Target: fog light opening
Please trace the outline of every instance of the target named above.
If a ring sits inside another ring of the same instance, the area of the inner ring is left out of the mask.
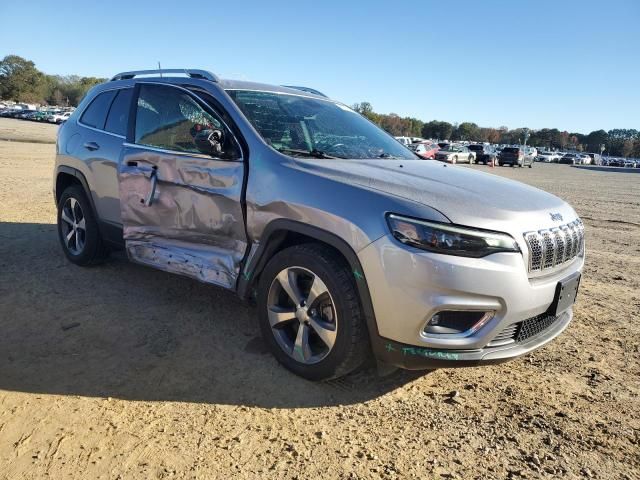
[[[425,335],[434,336],[452,335],[465,336],[469,335],[480,329],[484,325],[493,318],[495,312],[491,311],[440,311],[433,315],[422,330]]]

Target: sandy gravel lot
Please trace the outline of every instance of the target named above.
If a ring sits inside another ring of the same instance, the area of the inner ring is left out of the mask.
[[[128,263],[120,254],[101,267],[84,269],[68,264],[57,243],[51,187],[55,145],[0,141],[0,479],[89,478],[288,478],[595,478],[638,479],[640,470],[640,175],[583,171],[560,165],[535,165],[533,169],[495,168],[490,171],[540,187],[571,201],[586,223],[588,260],[573,323],[562,336],[542,350],[510,363],[492,367],[413,374],[401,372],[382,379],[369,370],[326,385],[309,383],[288,373],[266,354],[257,335],[254,311],[225,291]],[[57,127],[0,119],[0,138],[53,139]],[[448,399],[453,391],[460,392],[454,402]]]

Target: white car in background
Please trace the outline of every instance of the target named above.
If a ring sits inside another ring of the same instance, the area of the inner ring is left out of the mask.
[[[397,141],[406,146],[408,146],[412,144],[412,138],[410,137],[400,136],[396,136],[398,137],[394,137]]]
[[[53,123],[60,124],[67,120],[71,116],[72,112],[60,112],[62,113],[57,113],[49,116],[47,119],[48,122]]]
[[[561,156],[555,152],[543,151],[539,153],[538,154],[536,158],[537,162],[552,163],[557,163],[559,159]]]
[[[578,164],[585,165],[589,165],[592,163],[592,159],[590,155],[586,154],[579,154],[580,163]]]

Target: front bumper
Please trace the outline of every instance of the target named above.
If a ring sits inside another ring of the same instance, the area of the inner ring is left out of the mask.
[[[501,363],[517,358],[541,347],[559,335],[567,328],[573,317],[573,313],[571,309],[561,314],[549,328],[521,343],[514,343],[504,346],[487,347],[474,350],[453,350],[424,348],[400,343],[378,336],[373,343],[377,360],[390,365],[410,370],[420,370],[434,368],[459,368]]]
[[[509,326],[516,330],[516,324],[545,314],[553,303],[558,282],[582,270],[584,258],[578,257],[561,270],[540,278],[529,278],[523,256],[518,253],[499,253],[478,259],[431,253],[402,245],[390,236],[385,236],[363,249],[359,254],[371,295],[376,321],[377,332],[371,332],[373,346],[378,360],[405,368],[427,368],[441,366],[464,366],[504,361],[524,354],[543,345],[561,333],[571,321],[572,311],[568,310],[557,317],[550,326],[537,334],[521,341],[501,342],[501,337]],[[492,318],[476,331],[466,336],[425,335],[424,328],[433,315],[444,310],[495,312]]]

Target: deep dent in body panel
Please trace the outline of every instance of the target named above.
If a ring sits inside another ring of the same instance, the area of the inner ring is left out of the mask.
[[[239,275],[240,265],[246,250],[244,223],[239,205],[243,174],[242,162],[217,161],[210,159],[175,157],[142,151],[134,151],[125,156],[119,172],[121,207],[123,222],[123,235],[128,256],[133,261],[170,272],[184,275],[228,288],[233,288]],[[144,204],[151,191],[151,172],[153,168],[159,179],[151,207]],[[211,167],[213,161],[217,166]]]

